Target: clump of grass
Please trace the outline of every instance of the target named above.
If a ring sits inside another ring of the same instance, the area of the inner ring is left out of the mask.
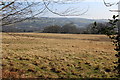
[[[115,59],[114,54],[113,46],[110,42],[105,36],[101,35],[90,35],[70,34],[57,34],[29,33],[11,33],[8,35],[7,33],[3,33],[3,61],[2,65],[3,69],[3,77],[7,77],[6,78],[10,77],[31,78],[29,77],[36,78],[36,77],[43,78],[81,78],[88,77],[92,78],[105,77],[115,77],[114,74],[113,67],[116,66],[112,62],[116,61],[116,57]]]

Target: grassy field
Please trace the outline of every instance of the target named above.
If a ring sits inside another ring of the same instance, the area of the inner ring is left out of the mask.
[[[95,35],[75,34],[57,34],[37,33],[3,33],[3,39],[2,43],[3,51],[2,50],[3,56],[3,60],[2,64],[3,68],[3,78],[7,77],[26,78],[86,78],[84,77],[92,78],[96,78],[107,77],[107,78],[111,77],[115,77],[115,73],[114,68],[115,64],[113,62],[117,61],[116,60],[115,54],[114,47],[108,38],[104,35]]]

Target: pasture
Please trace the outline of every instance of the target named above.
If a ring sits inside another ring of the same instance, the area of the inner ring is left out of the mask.
[[[3,36],[2,41],[2,50],[3,58],[2,56],[3,77],[6,78],[10,77],[19,78],[87,78],[106,78],[115,77],[115,73],[114,68],[115,64],[114,63],[117,59],[115,56],[114,46],[113,46],[111,41],[104,35],[100,35],[80,34],[62,34],[42,33],[3,33],[2,36]]]

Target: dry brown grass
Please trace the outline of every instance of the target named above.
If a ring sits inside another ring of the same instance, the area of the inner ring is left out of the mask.
[[[116,61],[114,47],[110,41],[106,36],[102,35],[95,35],[75,34],[56,34],[38,33],[3,33],[3,40],[2,44],[3,48],[3,65],[2,63],[3,69],[3,74],[8,74],[2,77],[8,77],[12,76],[13,73],[19,76],[16,77],[31,77],[36,78],[34,77],[45,78],[71,78],[98,77],[115,77],[114,66],[116,65],[112,62]],[[5,71],[7,70],[8,72]]]

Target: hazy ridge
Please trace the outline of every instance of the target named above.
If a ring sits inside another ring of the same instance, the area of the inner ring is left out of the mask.
[[[30,19],[23,22],[12,25],[4,26],[3,25],[3,29],[2,27],[3,31],[14,30],[12,29],[17,30],[21,30],[32,31],[30,30],[38,31],[39,29],[39,31],[43,29],[44,27],[52,25],[57,25],[62,26],[68,23],[72,23],[71,22],[75,24],[76,24],[77,27],[81,28],[82,27],[86,27],[87,25],[96,21],[97,22],[106,22],[109,20],[105,19],[107,20],[103,19],[92,19],[78,18],[52,18],[46,17],[42,17],[40,18],[30,18]]]

